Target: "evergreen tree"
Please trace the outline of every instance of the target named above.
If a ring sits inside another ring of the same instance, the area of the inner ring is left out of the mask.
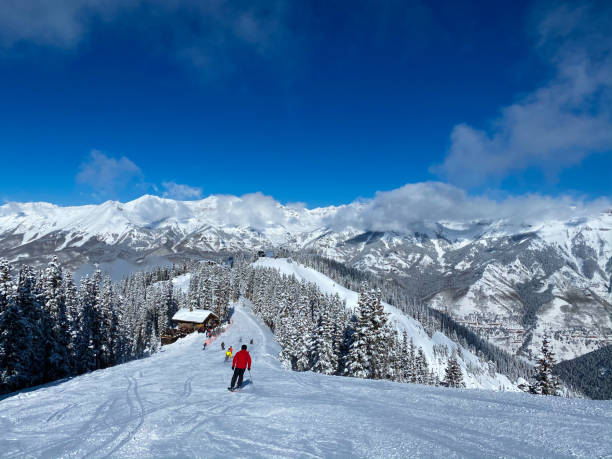
[[[369,352],[371,361],[371,374],[374,379],[385,379],[389,378],[391,360],[391,356],[394,346],[394,333],[388,325],[388,316],[384,311],[381,301],[381,291],[378,289],[369,291],[368,299],[370,303],[370,312],[371,310],[370,325]]]
[[[427,384],[428,380],[429,370],[427,360],[424,353],[423,349],[419,346],[415,361],[415,382],[419,384]]]
[[[334,351],[334,324],[332,323],[329,310],[326,309],[323,313],[318,329],[318,332],[315,332],[316,348],[316,359],[313,366],[314,371],[329,375],[334,374],[338,366],[337,355]]]
[[[71,373],[70,359],[68,353],[68,349],[70,341],[70,333],[68,317],[66,311],[66,303],[64,294],[62,273],[58,265],[57,259],[55,256],[45,271],[43,279],[43,292],[45,309],[48,316],[48,328],[45,329],[45,350],[46,356],[45,381],[51,381],[69,376]]]
[[[10,274],[10,266],[6,258],[0,258],[0,321],[1,321],[3,311],[5,310],[8,304],[8,299],[12,292],[12,284]]]
[[[552,368],[555,363],[554,358],[554,354],[549,346],[550,343],[547,336],[544,335],[539,359],[535,371],[534,382],[530,387],[530,392],[535,394],[544,395],[559,395],[560,384],[556,376],[552,372]]]
[[[114,295],[111,280],[109,276],[105,276],[99,296],[99,303],[98,316],[101,321],[100,328],[99,368],[105,368],[115,363],[115,347],[119,338],[118,333],[118,323],[114,301]]]
[[[11,337],[10,325],[4,325],[9,322],[7,311],[9,306],[9,300],[13,294],[13,288],[10,273],[10,266],[6,258],[0,258],[0,369],[4,367],[8,362],[9,345],[8,341]],[[0,373],[0,393],[2,393],[2,373]]]
[[[347,375],[362,378],[369,378],[372,376],[371,363],[371,353],[372,349],[371,342],[371,318],[373,314],[370,298],[364,290],[360,294],[358,301],[357,321],[352,336],[352,341],[345,366]]]
[[[413,338],[410,338],[408,349],[408,364],[407,381],[411,383],[417,383],[417,372],[416,351],[416,347],[414,344]]]
[[[400,351],[398,361],[398,365],[399,373],[396,379],[401,382],[410,382],[410,377],[412,373],[413,361],[410,356],[410,343],[413,347],[412,339],[409,344],[407,332],[405,329],[402,333],[402,337],[400,345]]]
[[[76,344],[77,349],[78,373],[93,371],[100,368],[100,357],[102,344],[101,329],[102,322],[99,311],[99,296],[98,292],[99,288],[100,273],[98,271],[92,278],[86,276],[81,282],[79,293],[79,301],[80,305],[79,314],[79,338]]]
[[[19,276],[17,294],[17,298],[25,318],[32,326],[33,349],[32,360],[30,364],[30,370],[31,375],[30,385],[36,385],[45,382],[45,371],[47,363],[47,335],[51,325],[50,319],[44,308],[44,296],[42,290],[42,280],[40,275],[32,268],[28,266],[22,266],[19,272]]]
[[[20,270],[15,294],[9,294],[5,299],[6,303],[0,324],[0,388],[2,392],[9,392],[24,387],[42,382],[42,368],[37,368],[35,354],[36,350],[35,331],[37,324],[34,320],[36,315],[30,310],[35,307],[32,280],[26,267]]]
[[[80,365],[78,351],[78,346],[81,338],[80,331],[78,294],[72,276],[69,272],[63,272],[63,282],[62,286],[68,324],[68,344],[67,351],[72,375],[78,374]]]
[[[448,360],[446,369],[445,374],[444,385],[448,387],[464,387],[463,376],[462,372],[455,355],[451,355]]]

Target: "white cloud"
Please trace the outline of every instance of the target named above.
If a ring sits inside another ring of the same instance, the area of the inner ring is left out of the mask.
[[[217,217],[219,221],[236,226],[249,226],[258,230],[264,229],[274,225],[282,225],[288,222],[279,202],[272,197],[256,192],[237,197],[229,195],[216,195],[217,201]]]
[[[182,184],[178,184],[174,182],[163,182],[162,185],[164,189],[162,197],[180,200],[199,199],[202,197],[202,189],[199,187],[194,187]]]
[[[309,212],[301,203],[283,205],[272,197],[258,192],[241,196],[225,195],[214,195],[214,206],[210,201],[201,203],[213,220],[224,225],[251,227],[256,230],[264,230],[276,226],[300,229],[327,226],[338,231],[350,227],[359,230],[409,232],[420,230],[435,230],[437,222],[487,222],[504,220],[512,224],[536,224],[551,220],[564,221],[596,215],[612,208],[612,203],[606,198],[590,200],[582,197],[568,196],[555,197],[536,194],[509,196],[499,199],[484,195],[471,195],[461,188],[441,182],[422,182],[402,186],[394,190],[377,192],[373,198],[359,200],[338,207],[336,213],[331,209],[320,218]]]
[[[611,111],[612,95],[612,63],[609,34],[609,11],[605,13],[589,9],[585,3],[571,7],[561,5],[538,21],[536,29],[536,51],[554,67],[554,78],[513,104],[502,108],[500,116],[491,122],[489,129],[477,129],[464,123],[456,125],[451,134],[451,146],[443,163],[429,169],[453,183],[468,187],[502,179],[509,174],[532,167],[540,167],[550,176],[554,176],[563,168],[575,165],[590,154],[609,151],[612,147]]]
[[[321,226],[327,226],[338,231],[350,227],[359,230],[409,232],[420,230],[435,230],[437,222],[488,222],[502,220],[512,224],[537,224],[550,220],[564,221],[596,215],[612,208],[612,203],[606,198],[590,200],[582,197],[568,196],[555,197],[536,194],[509,196],[499,199],[483,195],[471,195],[461,188],[441,182],[423,182],[405,185],[394,190],[377,192],[373,198],[359,200],[338,207],[336,212],[330,211],[326,217],[318,218],[309,213],[303,205],[283,205],[272,197],[258,192],[244,195],[239,197],[230,195],[215,195],[216,205],[212,212],[216,221],[224,225],[248,226],[257,230],[262,230],[279,225],[290,227],[314,229]]]
[[[424,182],[405,185],[397,189],[384,192],[377,192],[374,198],[355,202],[341,207],[337,214],[327,220],[327,224],[337,229],[351,226],[357,229],[379,231],[413,231],[416,225],[424,225],[433,228],[436,222],[445,221],[465,222],[504,219],[517,223],[537,223],[548,219],[565,220],[593,215],[612,207],[608,199],[589,200],[568,196],[553,197],[536,194],[529,194],[518,196],[509,196],[499,201],[483,195],[471,196],[462,189],[451,185],[439,182]]]
[[[136,164],[126,157],[116,158],[112,158],[97,150],[92,150],[90,156],[87,161],[81,164],[80,170],[76,176],[77,183],[85,185],[92,189],[96,198],[100,199],[117,197],[128,185],[143,184],[143,175],[141,170]]]

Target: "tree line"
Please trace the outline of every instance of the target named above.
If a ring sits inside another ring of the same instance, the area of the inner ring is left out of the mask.
[[[380,289],[383,293],[382,299],[388,303],[393,305],[403,312],[419,321],[430,336],[435,332],[439,331],[475,354],[481,359],[490,362],[495,365],[494,371],[504,374],[515,380],[519,377],[530,378],[533,373],[533,368],[529,363],[514,356],[484,339],[455,320],[448,313],[429,307],[422,298],[418,298],[413,291],[403,286],[399,280],[391,277],[385,278],[353,268],[314,253],[303,252],[291,255],[295,260],[324,274],[345,287],[357,291],[364,282],[369,288]]]
[[[381,303],[381,291],[363,286],[360,293],[357,310],[352,313],[338,295],[324,295],[315,284],[298,280],[293,276],[286,276],[271,268],[253,268],[244,264],[237,269],[242,280],[241,291],[253,304],[253,310],[273,332],[281,348],[280,359],[283,366],[296,371],[313,371],[325,374],[350,376],[369,379],[379,379],[456,387],[464,387],[463,376],[454,354],[449,357],[445,379],[441,381],[430,368],[422,348],[416,347],[405,331],[401,336],[390,323]]]
[[[316,285],[285,276],[273,269],[251,267],[249,258],[236,256],[234,268],[210,261],[156,268],[150,272],[135,273],[115,283],[98,271],[75,284],[70,273],[60,268],[55,259],[42,271],[24,265],[14,272],[6,260],[0,258],[0,394],[107,367],[149,355],[160,349],[160,337],[171,324],[171,318],[180,307],[211,310],[225,321],[231,312],[230,304],[242,295],[252,301],[254,310],[272,330],[282,349],[279,357],[284,367],[299,371],[309,370],[321,373],[456,387],[464,386],[463,376],[455,353],[437,352],[447,358],[446,373],[442,382],[431,369],[423,351],[404,333],[400,335],[390,324],[381,304],[385,289],[392,285],[359,272],[359,301],[356,311],[349,311],[339,296],[323,294]],[[450,338],[466,341],[466,335],[454,328],[452,322],[419,305],[414,305],[408,310],[431,331],[437,326]],[[351,279],[353,272],[348,268],[318,260],[328,268],[320,270],[336,280]],[[188,271],[191,276],[186,294],[174,288],[171,279]],[[346,283],[355,290],[356,280]]]
[[[203,263],[156,268],[152,271],[135,273],[115,283],[98,270],[91,276],[85,276],[77,286],[69,271],[61,269],[54,258],[44,270],[37,270],[25,265],[14,271],[6,259],[0,259],[0,394],[108,367],[152,354],[160,349],[160,336],[170,325],[171,319],[180,306],[190,305],[213,309],[223,318],[227,315],[230,296],[226,282],[229,277],[229,269],[216,264]],[[188,271],[193,271],[195,280],[187,296],[174,289],[169,279]]]

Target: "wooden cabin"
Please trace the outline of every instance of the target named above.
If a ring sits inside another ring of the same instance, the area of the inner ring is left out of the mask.
[[[202,327],[216,327],[219,323],[219,319],[217,315],[210,310],[187,308],[182,308],[177,311],[172,318],[172,321],[177,324],[178,328],[185,329],[196,330]]]

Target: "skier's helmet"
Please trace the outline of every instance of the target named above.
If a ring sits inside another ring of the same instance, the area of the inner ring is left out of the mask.
[[[247,345],[245,344],[244,343],[241,347],[242,350],[246,350],[247,349]]]

